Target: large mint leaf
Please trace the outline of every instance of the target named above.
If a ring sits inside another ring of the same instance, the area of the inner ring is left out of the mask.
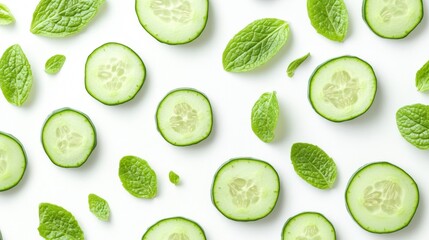
[[[429,106],[420,104],[415,104],[413,105],[405,106],[399,109],[396,114],[396,120],[398,128],[401,134],[408,142],[421,149],[429,149]]]
[[[103,221],[108,221],[110,217],[110,208],[108,202],[104,199],[100,197],[95,194],[89,194],[88,197],[88,202],[90,211],[99,219]]]
[[[31,67],[24,53],[19,45],[13,45],[6,50],[0,60],[0,86],[3,93],[8,102],[17,106],[21,106],[27,100],[32,86],[33,78],[32,74]]]
[[[40,223],[38,229],[40,236],[48,240],[84,240],[84,234],[78,223],[72,214],[63,208],[59,206],[53,204],[47,203],[41,203],[39,206],[39,219]]]
[[[120,161],[119,172],[119,176],[124,188],[131,194],[136,197],[149,199],[154,198],[157,194],[157,179],[156,174],[145,160],[134,156],[124,156]]]
[[[312,24],[316,31],[330,40],[342,42],[345,38],[347,34],[348,28],[348,14],[346,6],[343,0],[307,0],[307,7],[308,15]]]
[[[276,92],[269,92],[261,95],[261,97],[257,100],[252,109],[251,120],[252,129],[254,133],[258,136],[258,138],[267,143],[273,140],[275,135],[274,132],[276,128],[278,120],[279,114],[279,106],[278,101],[276,96]]]
[[[235,72],[242,72],[249,71],[264,64],[277,54],[280,49],[284,46],[287,41],[289,33],[289,27],[288,23],[282,20],[271,18],[266,18],[264,19],[257,20],[251,23],[239,32],[230,40],[223,53],[223,66],[226,71]]]
[[[49,37],[64,37],[75,34],[81,31],[93,18],[97,14],[98,10],[105,0],[41,0],[33,13],[33,19],[31,25],[31,33]]]
[[[14,17],[7,6],[1,3],[0,4],[0,25],[7,25],[12,23],[15,22],[15,18]]]
[[[315,145],[304,143],[296,143],[292,145],[291,155],[291,159],[296,173],[304,180],[315,187],[322,189],[327,189],[332,188],[337,176],[337,171],[335,162],[321,149]]]
[[[424,64],[421,69],[420,68],[416,74],[416,78],[415,80],[416,82],[416,86],[418,90],[419,91],[423,92],[429,90],[429,61]]]

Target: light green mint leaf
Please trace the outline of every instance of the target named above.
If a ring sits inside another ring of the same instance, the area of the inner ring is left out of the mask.
[[[419,91],[423,92],[429,90],[429,60],[416,74],[416,86],[418,90]]]
[[[108,202],[104,199],[94,194],[89,194],[88,197],[88,202],[90,211],[99,219],[103,221],[109,221],[110,215],[110,208]]]
[[[47,203],[41,203],[39,206],[39,219],[40,223],[38,229],[40,236],[48,240],[84,240],[84,234],[78,223],[72,214],[63,208],[59,206],[53,204]]]
[[[11,12],[7,6],[1,3],[0,4],[0,25],[7,25],[12,23],[15,22],[15,19]]]
[[[19,45],[13,45],[6,50],[0,60],[0,86],[3,93],[8,102],[17,106],[24,104],[28,97],[32,86],[33,79],[31,67],[24,53]]]
[[[275,92],[261,94],[261,97],[257,100],[252,109],[251,119],[251,123],[252,129],[258,138],[267,143],[273,141],[275,136],[274,132],[276,128],[278,120],[279,114],[279,106],[278,101],[276,96],[276,92]]]
[[[286,44],[289,33],[289,26],[287,22],[279,19],[269,18],[257,20],[248,25],[234,36],[227,45],[223,53],[223,66],[226,71],[233,72],[244,72],[249,71],[264,64],[277,54],[282,47]]]
[[[169,178],[170,182],[174,184],[174,185],[178,185],[180,182],[180,176],[175,173],[176,172],[170,171],[169,174]]]
[[[55,74],[59,72],[63,66],[65,62],[66,58],[64,55],[57,54],[48,59],[45,65],[45,72],[49,74]]]
[[[32,33],[49,37],[66,37],[77,33],[84,29],[95,16],[97,13],[100,7],[106,0],[41,0],[33,13],[33,18],[30,29]]]
[[[290,63],[287,69],[287,73],[290,78],[292,78],[294,75],[295,71],[303,62],[307,60],[307,59],[310,55],[310,53],[308,53],[302,57],[299,58],[295,60]]]
[[[124,156],[120,161],[119,172],[119,176],[124,188],[132,195],[139,198],[144,198],[149,199],[154,198],[157,194],[157,179],[156,174],[151,168],[148,163],[144,160],[135,156]]]
[[[336,179],[337,175],[337,170],[335,162],[321,149],[315,145],[304,143],[296,143],[292,145],[291,155],[291,159],[296,173],[304,180],[308,183],[317,188],[322,189],[327,189],[332,188]]]
[[[413,105],[405,106],[399,109],[396,114],[396,118],[397,126],[402,136],[410,143],[420,149],[429,149],[429,106],[421,104],[415,104]]]
[[[308,15],[310,19],[311,23],[318,33],[322,35],[331,40],[340,42],[344,41],[347,34],[349,21],[348,16],[348,12],[345,4],[343,0],[307,0],[307,7]]]

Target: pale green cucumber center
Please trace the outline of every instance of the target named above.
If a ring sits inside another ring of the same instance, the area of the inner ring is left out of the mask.
[[[98,76],[102,83],[102,86],[107,90],[113,92],[117,92],[122,88],[123,84],[127,79],[127,64],[124,60],[115,58],[111,58],[108,62],[108,63],[100,65],[98,71]]]
[[[172,129],[176,132],[180,134],[186,134],[194,132],[197,127],[198,119],[198,114],[196,110],[192,108],[189,104],[188,104],[184,102],[179,104],[175,105],[174,109],[174,113],[172,117],[170,119],[170,124]]]
[[[357,78],[352,78],[347,71],[342,70],[334,73],[331,78],[331,81],[324,86],[323,89],[324,100],[334,105],[338,109],[344,109],[356,103],[358,99],[359,86],[359,82]]]
[[[193,12],[193,8],[189,1],[185,0],[152,0],[150,4],[150,8],[152,9],[154,15],[158,17],[163,21],[167,23],[171,22],[184,23],[191,21]]]
[[[0,179],[1,177],[1,176],[5,174],[7,171],[8,166],[6,156],[6,151],[2,149],[0,149]]]
[[[319,233],[319,229],[317,225],[313,224],[310,224],[305,227],[301,235],[295,238],[295,240],[322,240],[322,238]]]
[[[71,131],[69,127],[67,125],[63,125],[56,128],[56,138],[57,146],[61,153],[66,154],[71,150],[80,148],[83,143],[83,137],[78,133]]]
[[[231,193],[232,200],[234,205],[239,208],[248,208],[252,205],[257,203],[260,199],[260,192],[258,187],[253,180],[249,179],[239,178],[235,178],[228,184],[229,190],[230,195]]]
[[[377,215],[382,212],[388,215],[393,215],[398,213],[402,209],[403,199],[403,193],[402,189],[400,185],[392,181],[388,180],[382,180],[384,181],[379,181],[372,185],[367,186],[363,192],[364,200],[363,204],[366,209],[373,214]]]
[[[380,12],[380,16],[383,22],[389,22],[394,18],[401,17],[407,15],[408,9],[408,5],[406,0],[383,0],[384,7],[382,8]]]
[[[174,233],[170,235],[169,234],[168,240],[190,240],[190,239],[187,234],[183,233]]]

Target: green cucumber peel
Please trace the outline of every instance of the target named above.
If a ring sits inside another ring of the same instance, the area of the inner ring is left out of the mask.
[[[40,236],[48,240],[63,240],[67,239],[72,240],[84,240],[84,234],[77,221],[74,216],[70,212],[63,208],[59,206],[53,204],[47,203],[41,203],[39,206],[39,219],[40,223],[38,229]]]
[[[274,92],[268,92],[261,95],[252,108],[251,121],[252,130],[258,138],[264,142],[268,143],[273,141],[275,136],[275,130],[277,126],[279,115],[280,110],[275,90]]]
[[[30,31],[34,34],[49,37],[65,37],[76,34],[86,27],[96,15],[100,7],[104,4],[105,0],[72,0],[74,1],[66,0],[41,0],[34,11]]]
[[[14,105],[18,106],[22,106],[26,101],[32,88],[33,78],[31,67],[23,51],[20,46],[17,44],[8,48],[4,53],[0,60],[0,86],[4,96],[8,102]]]
[[[288,77],[292,78],[293,77],[296,70],[301,64],[307,60],[310,55],[310,53],[307,53],[307,54],[291,62],[288,67],[287,70]]]
[[[7,25],[11,24],[15,22],[15,19],[10,10],[5,4],[0,3],[0,25]],[[1,240],[1,236],[0,235],[0,240]]]
[[[337,170],[336,165],[332,158],[330,157],[321,149],[318,146],[306,143],[296,143],[292,145],[291,155],[291,159],[296,173],[304,180],[308,183],[317,188],[322,189],[328,189],[332,188],[335,182],[337,175]]]
[[[125,156],[120,160],[119,173],[119,177],[122,183],[124,188],[132,195],[138,198],[153,199],[157,194],[157,179],[156,174],[145,160],[135,156]]]
[[[279,52],[282,47],[286,44],[289,34],[289,24],[283,20],[272,18],[264,18],[252,22],[236,34],[228,43],[223,53],[223,66],[226,71],[231,72],[244,72],[252,70],[266,63]]]
[[[49,58],[45,64],[45,72],[49,74],[55,74],[59,72],[63,66],[66,60],[66,58],[64,55],[58,54]]]
[[[416,104],[412,105],[405,106],[399,109],[396,114],[396,121],[398,129],[403,138],[416,147],[423,150],[429,149],[429,106],[421,104]]]
[[[310,19],[312,25],[318,33],[331,40],[340,42],[344,41],[347,34],[348,28],[348,24],[349,20],[348,13],[346,6],[343,0],[307,0],[307,7],[308,15]]]

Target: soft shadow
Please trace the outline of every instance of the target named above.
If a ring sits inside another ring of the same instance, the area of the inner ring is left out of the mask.
[[[97,145],[87,160],[82,166],[77,168],[72,168],[75,170],[79,172],[90,172],[95,168],[96,164],[100,161],[101,149],[100,143],[98,140]],[[98,134],[97,137],[98,138],[99,138]]]
[[[277,145],[283,143],[286,139],[287,134],[290,127],[288,126],[290,121],[287,118],[285,113],[288,112],[287,109],[281,108],[279,114],[278,124],[276,129],[275,132],[275,137],[273,142],[272,143],[273,145]]]

